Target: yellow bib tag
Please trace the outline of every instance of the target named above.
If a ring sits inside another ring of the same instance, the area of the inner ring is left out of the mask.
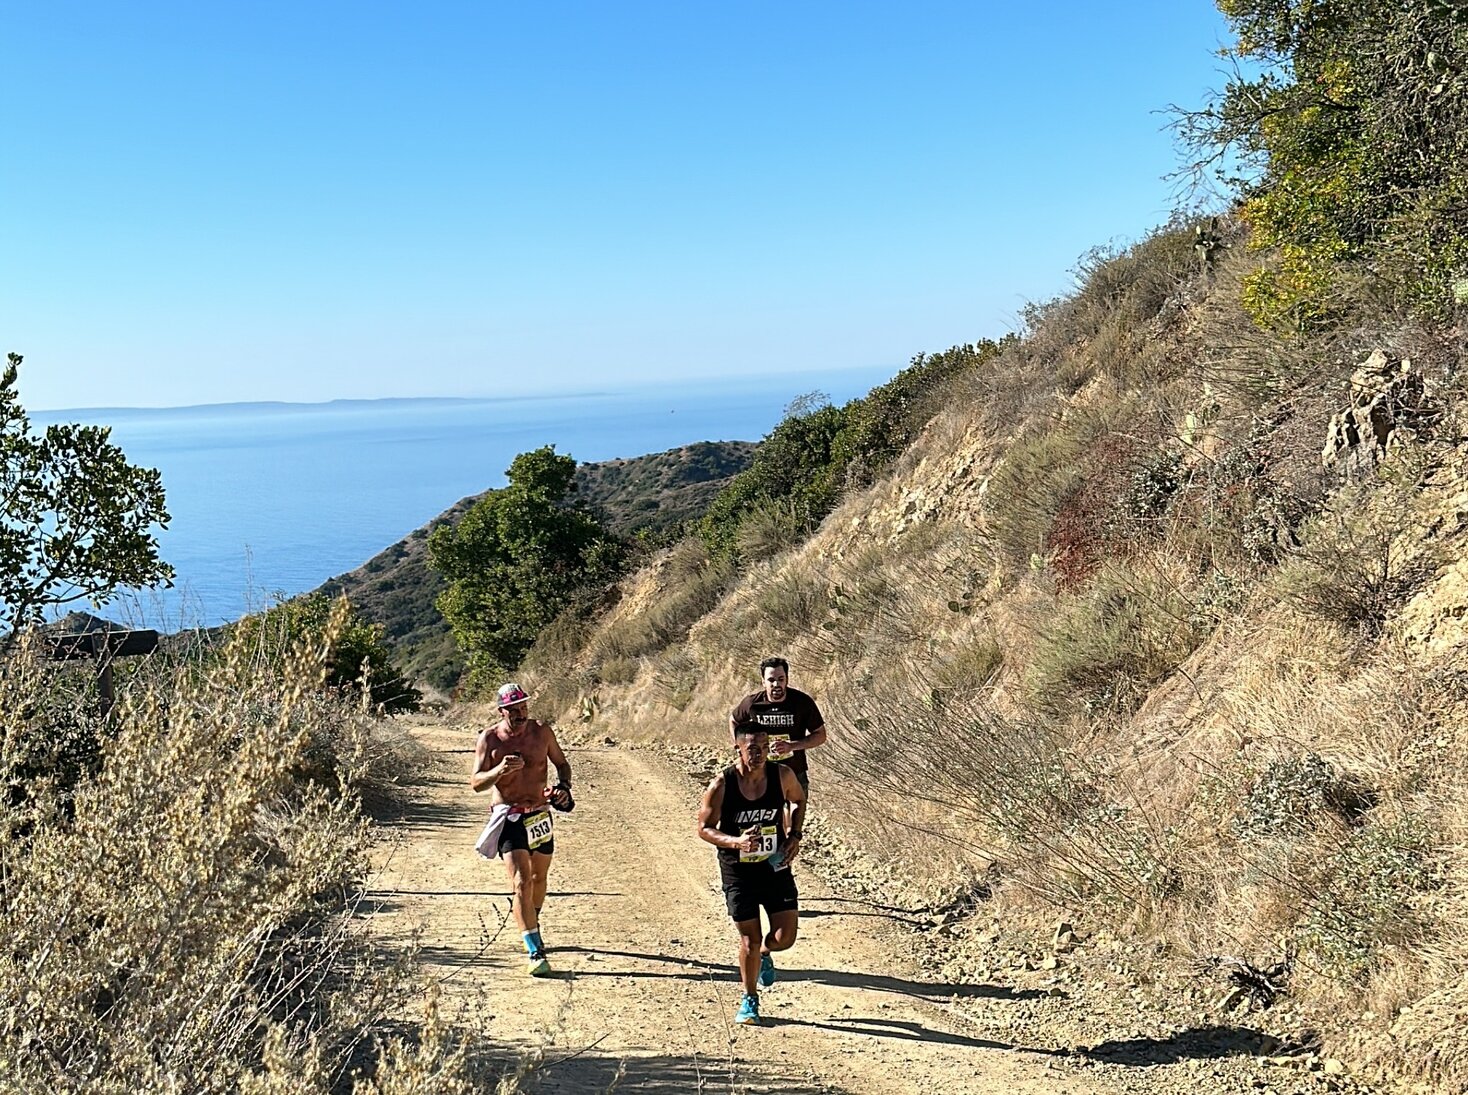
[[[552,836],[552,822],[548,811],[541,811],[535,814],[524,816],[523,821],[527,835],[527,842],[530,849],[535,849],[549,841]]]
[[[760,826],[759,842],[754,852],[740,850],[740,862],[748,863],[753,862],[760,862],[768,859],[777,851],[778,837],[778,826],[774,825]]]

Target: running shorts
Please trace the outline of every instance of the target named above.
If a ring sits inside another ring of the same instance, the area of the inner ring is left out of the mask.
[[[791,869],[776,870],[760,864],[759,869],[741,871],[727,868],[722,872],[723,890],[729,915],[736,922],[757,919],[762,906],[769,915],[798,908],[798,892]]]
[[[551,831],[550,811],[546,809],[517,817],[512,820],[507,818],[500,834],[498,849],[501,856],[505,856],[512,851],[521,850],[549,856],[554,853],[554,841]]]

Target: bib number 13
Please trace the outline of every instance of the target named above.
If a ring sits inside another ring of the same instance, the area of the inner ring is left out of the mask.
[[[759,862],[770,858],[777,851],[778,833],[777,825],[761,826],[758,835],[758,843],[756,848],[753,852],[741,850],[740,855],[740,862]]]

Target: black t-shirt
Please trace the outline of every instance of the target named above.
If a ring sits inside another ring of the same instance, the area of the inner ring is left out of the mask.
[[[787,687],[784,699],[778,702],[770,701],[763,690],[745,697],[732,711],[732,720],[736,729],[748,724],[753,724],[765,730],[773,741],[784,737],[796,742],[805,739],[814,730],[824,725],[823,717],[813,698],[797,689]],[[805,751],[793,752],[785,761],[795,773],[805,773],[808,767]]]

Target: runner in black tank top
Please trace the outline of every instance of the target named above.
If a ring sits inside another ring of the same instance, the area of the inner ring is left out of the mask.
[[[754,725],[741,728],[736,738],[738,761],[718,775],[706,790],[698,814],[698,836],[717,847],[726,905],[740,935],[739,963],[744,992],[735,1022],[748,1024],[759,1023],[758,987],[771,985],[776,977],[771,952],[785,950],[795,942],[798,926],[798,895],[790,865],[799,852],[805,804],[802,785],[787,766],[768,763],[768,734]],[[762,939],[760,913],[762,906],[769,920],[770,931]]]
[[[773,765],[765,764],[765,792],[754,800],[746,799],[741,788],[738,768],[732,765],[724,771],[724,791],[719,820],[719,831],[729,836],[743,838],[752,828],[760,833],[760,847],[754,854],[722,846],[718,852],[724,879],[755,873],[768,873],[774,869],[780,846],[784,844],[784,809],[786,801],[778,771]]]

